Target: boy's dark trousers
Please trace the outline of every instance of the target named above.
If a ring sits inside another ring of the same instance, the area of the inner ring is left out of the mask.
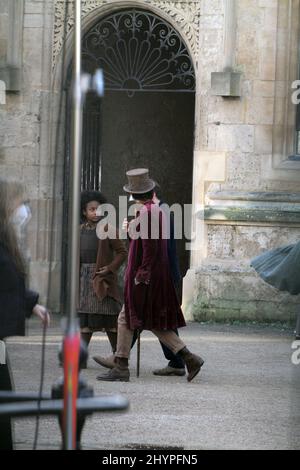
[[[177,354],[176,355],[162,343],[160,342],[162,348],[166,359],[169,361],[168,366],[174,368],[183,369],[185,368],[185,364],[182,358]],[[131,348],[133,347],[137,339],[137,330],[135,330],[134,333]],[[174,329],[173,331],[179,336],[178,334],[178,330]]]
[[[182,358],[177,353],[176,355],[162,343],[160,342],[165,358],[169,361],[168,366],[174,368],[181,369],[185,369],[185,364]],[[179,336],[178,334],[178,330],[174,329],[173,331]]]

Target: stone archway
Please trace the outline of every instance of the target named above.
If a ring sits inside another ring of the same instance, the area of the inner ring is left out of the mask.
[[[90,95],[86,102],[84,113],[83,142],[83,167],[82,180],[84,188],[100,188],[112,204],[117,205],[119,195],[123,194],[123,187],[126,170],[136,167],[148,167],[153,178],[162,186],[164,200],[169,203],[192,204],[195,95],[195,73],[188,50],[176,29],[159,16],[147,10],[138,8],[126,8],[99,18],[83,37],[83,69],[92,74],[98,66],[103,69],[106,83],[106,91],[104,99],[100,101],[94,95]],[[185,251],[184,241],[178,241],[178,249],[183,275],[189,267],[189,253]]]

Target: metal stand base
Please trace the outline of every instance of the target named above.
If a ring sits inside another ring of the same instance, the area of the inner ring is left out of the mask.
[[[41,401],[37,402],[39,398],[38,394],[30,392],[0,392],[0,416],[20,417],[24,417],[40,415],[55,415],[58,417],[61,430],[62,430],[61,421],[63,406],[63,399],[52,399],[51,395],[44,394]],[[103,412],[124,411],[128,409],[129,403],[127,399],[119,395],[112,396],[94,397],[77,398],[77,438],[76,449],[80,451],[81,445],[81,436],[86,417],[96,412]]]

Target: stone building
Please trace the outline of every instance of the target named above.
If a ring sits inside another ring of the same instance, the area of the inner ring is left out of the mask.
[[[126,168],[146,165],[164,189],[166,201],[192,205],[192,224],[198,239],[190,253],[180,244],[181,260],[186,275],[184,282],[184,308],[188,319],[222,319],[285,320],[294,318],[298,299],[276,291],[261,281],[249,266],[249,260],[264,250],[298,240],[300,231],[300,150],[298,139],[299,121],[296,104],[292,102],[293,82],[299,78],[299,0],[82,0],[83,66],[91,74],[100,65],[104,70],[107,88],[103,101],[90,94],[84,107],[82,187],[100,187],[113,203],[121,192]],[[74,30],[74,2],[62,0],[0,0],[0,176],[12,176],[24,181],[33,208],[34,218],[29,228],[28,241],[31,255],[30,272],[33,285],[46,297],[50,291],[50,303],[53,310],[60,311],[66,288],[64,283],[70,151],[70,75],[72,67],[72,45]]]

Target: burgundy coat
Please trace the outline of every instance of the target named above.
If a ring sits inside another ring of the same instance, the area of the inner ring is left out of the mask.
[[[138,224],[138,220],[148,220],[148,237],[143,232],[139,238],[130,240],[128,263],[125,276],[125,287],[124,291],[125,311],[127,324],[130,329],[143,329],[150,330],[155,329],[159,330],[174,329],[180,327],[185,326],[185,322],[173,283],[169,266],[167,247],[167,240],[162,238],[161,229],[163,214],[160,208],[151,201],[147,201],[143,207],[140,214],[140,219],[135,219],[133,223],[139,231],[141,224]],[[158,232],[158,239],[151,238],[151,221],[155,219],[159,227]],[[132,230],[128,232],[132,234]]]

